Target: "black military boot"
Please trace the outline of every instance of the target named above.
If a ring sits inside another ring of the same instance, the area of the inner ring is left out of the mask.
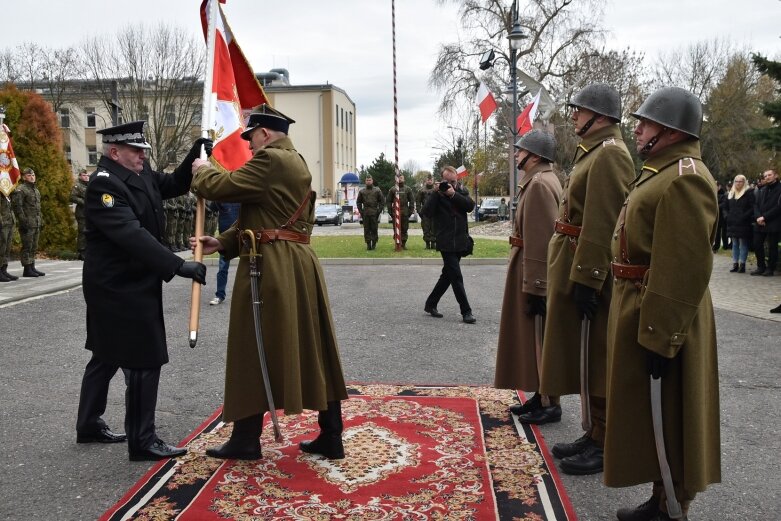
[[[3,273],[5,272],[0,271],[0,282],[11,282],[12,280]]]
[[[0,270],[5,277],[12,281],[18,280],[19,277],[9,273],[7,270],[7,264],[1,267]]]
[[[739,266],[738,273],[744,273],[746,272],[745,263],[740,263]]]
[[[737,263],[733,263],[733,266],[731,270],[728,270],[732,273],[738,272],[739,268],[739,263],[735,262]]]
[[[542,424],[558,422],[561,420],[562,410],[560,405],[553,405],[546,407],[542,407],[519,416],[519,422],[527,424],[531,424],[542,425]]]
[[[39,276],[37,272],[32,268],[32,265],[25,265],[24,268],[22,277],[37,277]]]
[[[598,473],[603,471],[603,449],[593,442],[586,447],[584,451],[572,456],[561,459],[560,468],[564,473],[572,475],[588,475]]]
[[[584,451],[587,447],[593,443],[588,433],[587,433],[573,442],[569,443],[558,443],[554,445],[551,451],[554,456],[561,459],[576,455]]]
[[[522,404],[517,404],[510,406],[509,410],[513,414],[520,415],[528,413],[533,411],[542,407],[541,400],[541,394],[535,393],[532,397]]]
[[[616,513],[617,519],[620,521],[649,521],[660,512],[659,505],[660,498],[652,495],[651,498],[639,506],[632,508],[621,508]]]
[[[341,401],[330,401],[326,411],[319,411],[318,416],[318,422],[321,432],[315,440],[300,442],[299,447],[303,452],[313,454],[319,454],[329,459],[342,459],[345,457],[344,448],[341,436],[343,429],[343,424],[341,414]]]
[[[367,241],[366,243],[367,247],[367,251],[373,250],[372,249],[372,241]]]
[[[34,262],[29,266],[31,266],[33,271],[39,276],[45,276],[45,273],[40,271],[35,268],[35,266]]]
[[[234,422],[232,433],[228,441],[219,447],[211,448],[206,450],[207,456],[223,459],[257,460],[262,457],[261,451],[260,436],[262,432],[262,428],[263,414],[257,414],[247,418],[241,419]]]
[[[405,250],[407,249],[406,244],[407,241],[405,240],[403,241],[402,242],[402,249]]]

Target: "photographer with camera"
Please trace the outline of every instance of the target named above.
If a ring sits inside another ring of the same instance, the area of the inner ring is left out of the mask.
[[[475,205],[467,189],[457,181],[457,170],[451,166],[445,166],[441,173],[443,181],[439,184],[438,188],[426,201],[420,214],[434,220],[436,232],[436,247],[443,259],[443,268],[439,279],[425,303],[424,311],[437,318],[444,316],[437,311],[437,303],[451,285],[459,305],[464,323],[472,324],[476,322],[467,298],[460,268],[460,258],[472,254],[473,240],[468,233],[467,214],[472,211]]]

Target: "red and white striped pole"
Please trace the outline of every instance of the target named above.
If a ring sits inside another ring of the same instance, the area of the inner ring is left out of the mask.
[[[402,250],[401,228],[401,212],[399,192],[400,173],[399,166],[399,151],[398,128],[397,93],[396,68],[396,47],[395,24],[395,0],[391,0],[392,6],[392,35],[393,57],[393,94],[394,128],[395,162],[394,164],[396,189],[392,208],[392,213],[394,237],[395,251],[398,252]]]

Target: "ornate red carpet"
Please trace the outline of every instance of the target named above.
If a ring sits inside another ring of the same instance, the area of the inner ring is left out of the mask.
[[[229,519],[352,520],[575,520],[575,516],[554,468],[549,468],[550,456],[535,428],[518,430],[507,409],[517,399],[514,392],[480,387],[430,387],[383,385],[352,385],[350,400],[343,402],[345,460],[330,460],[298,451],[298,442],[317,436],[316,413],[280,417],[284,441],[276,443],[267,424],[261,439],[263,459],[249,462],[216,460],[205,455],[205,448],[223,443],[229,436],[231,427],[220,422],[218,411],[185,441],[190,451],[185,457],[156,464],[121,500],[102,516],[102,520],[136,519],[141,520],[210,520]]]

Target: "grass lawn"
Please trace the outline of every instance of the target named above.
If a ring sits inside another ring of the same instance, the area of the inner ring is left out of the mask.
[[[394,249],[393,237],[381,236],[375,250],[367,251],[363,236],[350,235],[348,236],[334,236],[312,237],[312,246],[319,258],[381,258],[385,257],[402,258],[442,258],[437,250],[426,250],[422,237],[409,237],[406,250],[396,253]],[[475,238],[474,258],[507,258],[509,251],[509,242],[490,239]]]

